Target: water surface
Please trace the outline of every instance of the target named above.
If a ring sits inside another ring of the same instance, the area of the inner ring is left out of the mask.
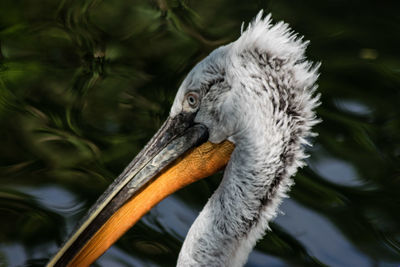
[[[284,20],[311,42],[306,55],[313,60],[322,62],[319,91],[322,96],[322,104],[317,111],[323,122],[315,128],[319,134],[309,152],[308,167],[303,168],[295,178],[296,184],[281,208],[282,212],[271,225],[272,230],[256,246],[245,266],[400,266],[400,44],[400,2],[396,1],[229,1],[225,0],[207,1],[164,0],[150,1],[47,0],[27,1],[1,0],[0,8],[0,266],[42,266],[56,250],[88,208],[155,132],[167,116],[177,88],[190,69],[216,47],[234,40],[239,36],[241,23],[249,20],[261,9],[271,12],[275,21]],[[183,189],[167,198],[149,213],[97,262],[95,266],[173,266],[188,229],[207,200],[218,185],[221,178],[221,173]]]

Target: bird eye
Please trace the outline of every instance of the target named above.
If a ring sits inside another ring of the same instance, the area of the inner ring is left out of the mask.
[[[197,93],[189,93],[188,95],[187,93],[186,99],[190,107],[195,108],[198,106],[199,102],[199,97]]]

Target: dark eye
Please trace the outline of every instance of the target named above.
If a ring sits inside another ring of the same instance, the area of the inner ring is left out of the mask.
[[[197,93],[189,93],[188,95],[187,93],[186,99],[190,107],[195,108],[198,106],[199,102],[199,97]]]

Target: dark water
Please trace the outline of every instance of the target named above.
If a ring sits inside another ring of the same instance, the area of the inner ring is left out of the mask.
[[[307,54],[311,59],[322,62],[319,84],[323,104],[317,110],[324,122],[315,128],[319,134],[310,152],[309,165],[298,173],[295,186],[281,207],[282,213],[271,225],[272,230],[257,245],[246,266],[400,266],[400,1],[244,1],[240,0],[192,1],[161,0],[155,1],[38,0],[32,1],[0,0],[0,266],[42,266],[93,202],[148,140],[166,117],[179,84],[194,65],[216,47],[237,39],[242,21],[248,21],[262,8],[272,13],[275,20],[284,20],[311,41]],[[219,182],[221,173],[188,187],[163,201],[147,215],[99,260],[96,266],[173,266],[189,227]]]

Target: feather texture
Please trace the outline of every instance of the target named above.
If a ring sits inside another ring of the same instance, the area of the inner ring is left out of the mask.
[[[244,30],[243,24],[240,38],[234,42],[215,50],[191,71],[181,85],[171,111],[171,117],[185,110],[185,95],[189,92],[197,92],[201,97],[201,104],[194,121],[208,126],[210,135],[209,140],[216,143],[228,139],[235,143],[236,147],[227,166],[221,184],[212,196],[190,229],[179,256],[178,266],[243,266],[251,250],[268,228],[268,223],[277,215],[278,207],[293,183],[292,177],[299,167],[304,166],[304,146],[309,144],[309,138],[315,135],[311,131],[312,126],[318,123],[314,110],[319,105],[319,95],[315,95],[319,64],[313,64],[305,59],[305,52],[308,42],[294,33],[286,23],[280,22],[273,24],[270,15],[264,16],[262,10]]]

